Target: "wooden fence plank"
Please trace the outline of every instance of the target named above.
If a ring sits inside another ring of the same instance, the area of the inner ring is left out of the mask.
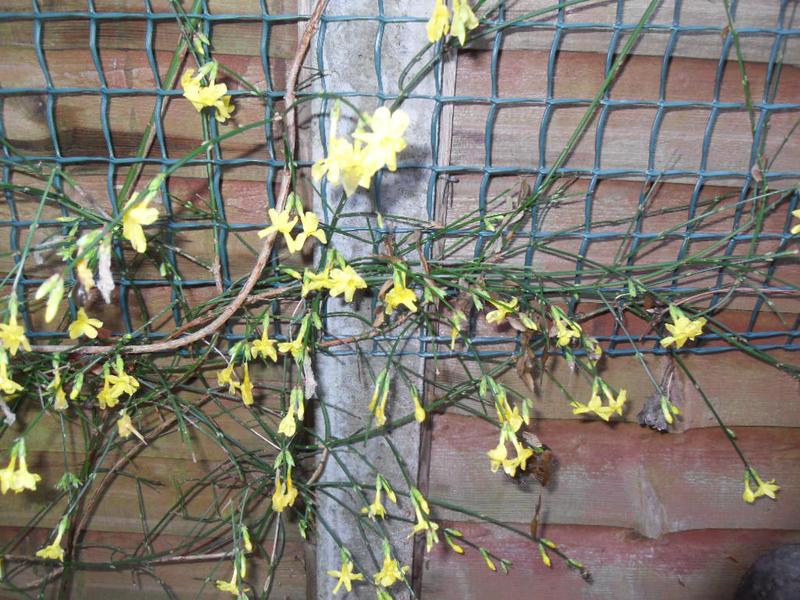
[[[497,98],[512,99],[533,98],[543,100],[547,93],[549,52],[532,50],[515,50],[503,49],[497,62]],[[554,98],[592,99],[601,86],[605,76],[606,54],[595,50],[588,52],[561,52],[557,57],[552,85]],[[665,101],[710,102],[714,99],[714,86],[720,60],[675,57],[669,61],[664,96]],[[626,62],[608,93],[612,100],[659,101],[663,56],[632,55]],[[491,97],[491,72],[492,52],[468,50],[459,54],[456,95]],[[724,65],[718,101],[744,103],[745,99],[737,62],[729,59]],[[797,66],[784,65],[780,74],[780,84],[776,90],[775,101],[793,103],[800,93],[800,73]],[[745,64],[752,93],[757,97],[763,95],[768,68],[764,63],[753,62]]]
[[[737,428],[738,442],[763,477],[776,478],[782,487],[777,503],[767,499],[750,506],[742,500],[743,467],[721,430],[713,429],[693,430],[680,435],[660,434],[633,424],[542,420],[533,422],[532,431],[553,450],[559,463],[552,484],[543,491],[543,521],[555,524],[578,524],[632,528],[649,537],[698,528],[800,529],[792,497],[800,491],[800,474],[795,467],[800,454],[800,430],[788,428]],[[498,429],[474,417],[443,415],[436,419],[431,461],[431,496],[462,504],[503,522],[519,523],[531,520],[540,487],[533,479],[522,485],[510,481],[502,472],[491,473],[486,452],[497,444]],[[454,513],[442,512],[442,518],[459,519]]]
[[[681,5],[678,21],[678,25],[713,28],[709,31],[681,33],[672,56],[713,59],[720,59],[724,38],[720,33],[728,26],[724,6],[720,3],[691,2]],[[617,18],[617,2],[599,1],[568,8],[564,12],[564,26],[582,25],[581,29],[566,30],[559,48],[563,51],[606,51],[610,44],[613,25]],[[504,36],[503,45],[504,49],[524,49],[549,50],[553,41],[556,13],[551,11],[535,20],[544,27],[509,29]],[[640,38],[633,50],[633,54],[662,56],[666,50],[670,33],[668,27],[673,25],[675,1],[660,2],[650,23],[662,26],[661,30],[646,31]],[[735,24],[739,28],[770,28],[778,25],[779,5],[762,6],[754,4],[737,5]],[[741,33],[741,43],[747,61],[768,62],[776,36],[764,33]],[[506,9],[506,20],[511,20],[553,5],[549,0],[520,0]],[[624,3],[622,18],[625,24],[636,24],[648,5],[647,0],[633,0]],[[494,36],[488,36],[471,43],[471,47],[488,48],[494,40]],[[797,52],[786,52],[783,60],[788,64],[800,64]],[[627,34],[622,34],[616,48],[620,48],[625,44]],[[588,23],[602,27],[587,27]]]
[[[773,367],[736,352],[710,356],[688,355],[683,359],[729,427],[800,427],[800,414],[788,407],[798,394],[798,382],[787,374],[779,372]],[[647,397],[655,393],[649,378],[637,359],[631,355],[604,360],[601,367],[601,374],[608,383],[617,389],[624,388],[628,391],[628,404],[623,416],[614,418],[635,424]],[[535,393],[528,389],[513,370],[498,380],[521,395],[534,399],[534,415],[536,419],[562,419],[584,420],[581,416],[573,415],[568,399],[549,377],[537,373],[538,387]],[[674,424],[677,431],[716,426],[716,422],[699,393],[680,371],[676,370],[672,397],[682,412]],[[564,359],[550,359],[548,370],[575,400],[586,403],[591,395],[591,381],[572,372]],[[455,360],[438,360],[436,380],[449,387],[466,380],[467,376],[462,366]],[[660,380],[669,359],[649,356],[646,360],[656,379]],[[792,352],[774,353],[778,359],[790,363],[797,362]]]
[[[75,577],[73,593],[76,598],[121,598],[162,597],[165,591],[154,579],[145,575],[134,575],[128,570],[112,571],[91,570],[78,572]],[[194,597],[197,592],[201,598],[222,598],[221,594],[213,584],[216,579],[228,580],[232,569],[230,560],[179,563],[149,567],[179,597]],[[281,591],[281,599],[305,600],[305,571],[303,559],[303,543],[293,526],[285,529],[286,541],[280,566],[274,573],[274,586]],[[109,548],[117,548],[133,552],[142,542],[141,534],[120,532],[105,532],[89,531],[83,539],[82,561],[99,563],[109,560]],[[248,559],[249,575],[247,582],[251,588],[261,589],[269,569],[267,559],[259,549]],[[51,529],[33,529],[14,550],[14,554],[31,556],[43,545],[47,543]],[[159,552],[189,542],[191,538],[164,534],[151,542],[154,551]],[[38,565],[33,567],[30,578],[14,581],[18,585],[44,575],[53,567]],[[4,527],[0,529],[0,539],[10,539],[19,532],[18,528]],[[6,574],[20,563],[6,560],[4,566]],[[56,588],[52,585],[44,597],[55,597]],[[13,597],[0,593],[1,598]],[[265,544],[271,544],[271,536]]]
[[[644,598],[652,600],[731,598],[741,577],[752,562],[762,553],[782,545],[800,542],[800,531],[748,530],[699,530],[667,535],[657,540],[651,540],[624,529],[562,525],[547,526],[544,533],[573,557],[586,565],[592,573],[592,583],[587,583],[554,556],[552,569],[545,568],[540,559],[537,548],[530,542],[505,530],[469,523],[451,523],[468,538],[513,561],[509,576],[488,571],[480,554],[469,548],[462,557],[448,550],[443,542],[431,552],[426,563],[423,596],[441,600],[496,597],[509,598],[579,600],[616,598],[621,600]],[[527,532],[528,524],[519,524],[518,528]]]

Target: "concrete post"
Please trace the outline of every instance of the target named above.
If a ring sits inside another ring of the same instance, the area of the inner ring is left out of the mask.
[[[322,69],[323,77],[315,83],[315,91],[364,93],[348,98],[362,110],[370,113],[381,104],[375,92],[396,93],[399,74],[427,41],[424,22],[407,23],[381,22],[381,6],[385,17],[412,16],[428,18],[432,4],[429,0],[331,0],[325,16],[371,17],[367,20],[326,20],[323,25],[324,38],[316,38],[323,46],[312,49],[313,67]],[[315,365],[320,399],[326,403],[331,420],[331,436],[344,437],[369,424],[370,414],[367,407],[374,387],[367,361],[375,374],[385,366],[386,359],[370,356],[371,344],[365,344],[362,356],[318,356]],[[319,493],[317,497],[320,520],[334,528],[339,539],[353,554],[368,580],[380,569],[382,558],[379,538],[370,535],[371,554],[363,549],[364,542],[355,520],[342,504],[357,512],[364,505],[359,494],[343,491],[332,497]],[[426,199],[429,171],[402,168],[395,173],[384,173],[380,187],[378,210],[385,214],[398,214],[427,219]],[[431,123],[434,107],[434,100],[408,100],[402,107],[410,116],[411,124],[407,133],[408,147],[400,156],[401,163],[431,164]],[[316,598],[331,598],[336,580],[326,574],[326,570],[340,568],[339,546],[322,523],[318,523]],[[368,456],[378,470],[402,490],[406,489],[402,474],[384,440],[379,438],[358,445],[357,449]],[[414,422],[390,434],[392,441],[402,455],[412,477],[417,477],[420,428]],[[384,521],[397,558],[405,565],[411,565],[413,541],[406,538],[411,528],[408,523]],[[413,405],[406,387],[395,378],[390,398],[389,419],[412,412]],[[340,236],[334,238],[334,246],[348,258],[369,255],[379,250],[368,244]],[[345,213],[372,212],[376,206],[375,181],[372,191],[354,194],[347,202]],[[364,483],[374,482],[376,472],[351,455],[340,453],[339,458],[347,463],[351,476]],[[346,336],[363,330],[363,324],[351,319],[330,319],[328,325],[333,335]],[[330,456],[322,482],[348,481],[334,457]],[[323,156],[318,120],[312,120],[311,151],[313,160]],[[415,372],[423,372],[424,360],[414,355],[396,359]],[[340,135],[355,127],[352,111],[343,105]],[[386,502],[389,513],[413,514],[409,500],[401,497],[399,509]],[[339,226],[363,228],[366,224],[364,216],[340,219]],[[351,598],[375,598],[374,588],[366,585],[354,589]],[[432,95],[435,91],[433,76],[429,75],[414,92]],[[353,309],[332,298],[328,305],[329,312]],[[358,310],[369,318],[371,297],[364,297]],[[410,595],[398,585],[391,589],[396,598],[406,598]],[[338,201],[342,190],[328,189],[329,202]],[[412,351],[418,349],[418,342],[411,340],[406,349]],[[321,101],[314,107],[315,117],[323,110]],[[321,415],[317,414],[319,432],[324,433]],[[380,61],[380,70],[376,70],[376,52]],[[318,198],[316,210],[322,213]]]

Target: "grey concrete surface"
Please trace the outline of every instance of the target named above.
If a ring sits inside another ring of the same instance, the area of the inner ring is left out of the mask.
[[[362,345],[362,356],[317,356],[315,360],[319,396],[329,409],[332,437],[343,437],[369,425],[370,414],[367,408],[373,389],[373,374],[385,367],[385,359],[370,356],[372,344]],[[325,23],[321,65],[317,64],[316,45],[312,51],[312,67],[322,67],[325,79],[315,82],[315,91],[376,93],[379,85],[375,64],[377,21],[329,21]],[[331,598],[336,580],[326,574],[327,569],[339,569],[339,543],[326,530],[325,524],[333,529],[338,540],[351,551],[368,580],[380,569],[382,560],[379,536],[361,531],[348,509],[358,512],[364,504],[361,496],[353,492],[338,492],[329,496],[318,494],[319,517],[317,543],[317,598]],[[365,483],[374,483],[376,468],[402,491],[408,490],[400,471],[384,440],[378,438],[358,445],[354,449],[368,456],[375,468],[370,467],[354,456],[342,452],[330,457],[322,482],[339,482],[348,480],[338,461],[345,461],[352,478]],[[385,93],[396,92],[399,73],[427,42],[424,23],[392,23],[385,26],[381,53],[381,82]],[[383,172],[378,208],[381,212],[427,218],[426,197],[429,172],[400,170],[395,173]],[[414,100],[405,102],[402,108],[410,115],[411,124],[406,137],[410,146],[400,155],[400,162],[431,163],[430,131],[434,105],[432,101]],[[419,427],[415,422],[391,433],[391,439],[402,455],[412,477],[416,477],[419,445]],[[407,538],[412,525],[393,521],[382,521],[397,556],[406,566],[411,564],[412,540]],[[379,4],[376,0],[331,0],[326,15],[379,16]],[[429,0],[400,0],[384,3],[387,16],[409,15],[427,17],[431,7]],[[411,413],[413,406],[407,389],[395,379],[390,397],[389,418]],[[334,246],[347,257],[367,256],[377,250],[372,245],[340,236],[333,238]],[[347,201],[345,213],[374,211],[376,197],[374,180],[372,190],[355,194]],[[329,328],[336,335],[348,335],[362,330],[363,325],[352,319],[329,319]],[[313,120],[310,144],[313,160],[323,156],[318,122]],[[350,98],[362,111],[371,112],[381,104],[375,96],[357,96]],[[413,510],[408,500],[401,498],[399,508],[384,501],[390,513],[413,517]],[[360,584],[347,598],[375,598],[375,587]],[[354,128],[353,112],[343,105],[340,135]],[[371,299],[378,290],[372,290],[369,295],[359,294],[358,311],[369,317]],[[424,369],[424,360],[412,355],[402,359],[407,367],[419,373]],[[429,75],[417,88],[417,93],[434,94],[433,76]],[[364,216],[341,219],[340,226],[364,227]],[[398,584],[391,589],[396,598],[406,598],[410,595]],[[328,303],[328,311],[336,311],[343,307],[338,298]],[[340,198],[341,190],[328,188],[329,202]],[[362,533],[371,540],[371,552],[365,551]],[[318,409],[316,419],[319,433],[325,433]],[[314,106],[315,118],[323,109],[321,101]],[[412,341],[407,349],[416,350],[416,342]],[[371,503],[372,491],[365,495]],[[321,212],[318,197],[316,209]]]

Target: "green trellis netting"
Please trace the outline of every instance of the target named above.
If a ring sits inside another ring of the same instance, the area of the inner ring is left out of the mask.
[[[749,110],[745,103],[719,100],[724,67],[734,51],[735,36],[723,23],[713,26],[694,23],[682,17],[685,3],[675,0],[671,20],[647,23],[642,33],[657,33],[666,37],[666,48],[660,68],[658,99],[615,99],[608,93],[602,98],[596,121],[592,168],[560,167],[559,174],[584,178],[589,182],[583,201],[586,220],[583,229],[565,235],[580,240],[579,257],[590,257],[594,243],[631,237],[630,264],[636,261],[637,246],[664,234],[645,231],[638,216],[629,232],[596,231],[592,226],[593,200],[599,183],[613,178],[632,177],[642,182],[640,204],[646,203],[648,190],[657,182],[675,179],[695,182],[688,204],[687,223],[695,216],[704,188],[720,180],[740,182],[739,200],[730,224],[734,232],[752,205],[748,198],[759,176],[785,181],[800,178],[800,164],[787,171],[718,170],[708,165],[711,140],[720,117],[727,112]],[[155,47],[156,25],[176,19],[174,12],[153,10],[150,0],[142,0],[140,11],[107,13],[100,3],[88,0],[84,10],[48,11],[34,0],[28,10],[0,10],[0,20],[32,25],[34,46],[44,82],[42,87],[16,87],[13,81],[1,82],[0,105],[11,98],[41,99],[53,152],[26,154],[26,160],[67,168],[104,165],[107,169],[107,192],[110,205],[118,209],[116,186],[122,171],[138,164],[156,165],[164,170],[181,159],[167,145],[163,119],[155,119],[155,152],[144,158],[120,156],[116,151],[110,111],[115,99],[134,96],[152,96],[155,114],[161,114],[165,102],[183,93],[165,84]],[[554,95],[555,70],[564,36],[587,31],[608,32],[607,70],[637,20],[626,13],[626,2],[618,1],[613,22],[583,22],[578,18],[568,18],[568,4],[540,19],[514,21],[513,31],[545,36],[549,41],[546,94],[540,97],[509,97],[499,94],[498,63],[510,30],[502,29],[481,37],[481,44],[491,51],[490,94],[486,96],[446,95],[442,90],[442,65],[435,66],[436,95],[409,94],[435,103],[430,131],[431,157],[439,156],[440,121],[446,108],[477,103],[487,107],[483,164],[400,163],[400,168],[426,173],[428,219],[436,220],[436,199],[451,176],[476,173],[482,180],[476,203],[485,212],[492,178],[524,175],[535,188],[552,170],[547,159],[548,133],[559,108],[590,106],[592,98],[565,98]],[[274,203],[274,184],[283,163],[272,128],[265,127],[266,152],[256,156],[228,157],[218,143],[210,159],[199,157],[188,165],[209,165],[219,223],[182,220],[173,213],[168,180],[162,187],[168,239],[182,231],[211,230],[216,238],[223,284],[233,284],[227,248],[231,232],[257,230],[264,224],[226,221],[226,199],[221,185],[224,169],[241,165],[260,165],[266,169],[265,193]],[[775,102],[785,45],[800,36],[793,18],[797,3],[784,0],[770,27],[736,27],[743,48],[751,39],[770,40],[771,47],[762,89],[752,89],[754,125],[750,164],[755,165],[774,114],[800,111],[800,102]],[[667,99],[666,88],[671,59],[678,42],[708,34],[720,35],[722,40],[712,99],[705,101]],[[143,44],[156,86],[152,89],[119,87],[111,83],[103,70],[101,34],[110,22],[145,22]],[[58,21],[88,23],[90,53],[99,83],[96,87],[69,87],[56,82],[48,65],[45,40],[49,25]],[[306,14],[272,14],[263,0],[260,14],[230,14],[218,11],[225,5],[201,3],[201,11],[185,15],[198,21],[213,47],[215,31],[221,24],[261,23],[259,50],[264,77],[265,119],[273,115],[285,92],[275,86],[275,76],[268,54],[275,27],[305,22]],[[646,168],[604,168],[602,158],[606,125],[615,111],[633,107],[650,107],[654,115],[647,149]],[[543,111],[538,130],[538,152],[524,168],[493,162],[492,149],[499,110],[514,106],[539,108]],[[694,168],[662,168],[656,159],[660,127],[670,113],[686,109],[703,110],[707,116],[700,157]],[[99,97],[101,124],[107,152],[80,156],[64,152],[56,107],[65,96]],[[396,16],[385,11],[386,2],[376,0],[373,16],[323,16],[316,59],[323,74],[325,34],[333,22],[370,21],[377,25],[374,48],[375,87],[342,94],[389,102],[397,97],[386,90],[381,68],[385,29],[393,24],[425,21],[425,17]],[[770,266],[760,286],[764,296],[755,298],[748,326],[735,333],[759,349],[799,350],[799,321],[785,322],[785,328],[766,330],[758,327],[759,312],[765,309],[765,295],[792,291],[776,277],[777,263]],[[772,241],[778,253],[790,245],[791,211],[798,208],[798,193],[786,205],[785,225],[781,234],[749,231],[729,237],[731,232],[709,231],[689,225],[666,236],[678,241],[678,259],[686,255],[694,242],[712,243],[723,239],[727,256],[755,241]],[[21,217],[12,192],[6,188],[7,216],[0,223],[7,233],[12,251],[18,253],[23,234],[31,222]],[[566,234],[545,230],[534,213],[524,258],[526,267],[532,265],[538,245]],[[118,282],[124,326],[133,332],[128,296],[132,286],[165,285],[163,280],[121,278]],[[473,336],[473,346],[483,355],[503,354],[512,334],[491,337]],[[598,336],[610,354],[629,354],[634,352],[617,327]],[[2,182],[11,183],[21,157],[3,147]],[[484,24],[490,29],[511,19],[503,1]],[[710,308],[724,299],[726,286],[722,272],[708,299]],[[701,343],[684,351],[706,353],[730,349],[729,345]],[[413,351],[427,357],[436,338],[422,335]],[[19,292],[27,296],[43,280],[24,275]],[[661,352],[655,332],[637,347],[640,351]],[[67,335],[34,330],[29,313],[23,314],[30,337]],[[213,279],[183,279],[174,286],[213,286]],[[59,220],[42,221],[39,227],[57,229],[65,227]],[[184,323],[178,304],[172,311],[176,328]],[[325,93],[338,94],[322,76],[318,84]],[[0,109],[0,137],[6,137],[8,126]],[[381,177],[375,184],[376,205],[381,206]],[[582,258],[574,265],[578,283],[585,265]],[[685,294],[692,290],[673,286],[658,290]],[[317,123],[324,140],[327,121],[323,114]],[[231,327],[224,334],[231,340],[240,339]],[[232,91],[234,99],[251,94],[246,90]],[[308,157],[300,157],[299,168],[309,167]],[[707,333],[701,339],[712,343],[717,334]],[[178,270],[174,250],[168,258]],[[734,0],[730,9],[735,18],[738,3]],[[220,134],[212,120],[211,136]],[[624,290],[608,289],[610,296]],[[153,331],[151,338],[166,335]]]

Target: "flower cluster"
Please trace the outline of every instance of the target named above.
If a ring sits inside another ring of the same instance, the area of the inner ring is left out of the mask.
[[[346,264],[341,255],[334,251],[328,254],[328,259],[324,268],[317,273],[309,269],[305,269],[302,279],[301,297],[305,298],[312,292],[327,290],[331,297],[342,296],[345,302],[352,302],[357,291],[367,289],[367,283],[355,270],[352,266]]]
[[[573,414],[578,415],[593,412],[607,423],[613,414],[622,415],[624,405],[627,398],[627,393],[625,389],[621,389],[617,396],[614,396],[613,392],[609,386],[599,377],[595,377],[592,386],[592,394],[588,404],[581,403],[576,401],[570,402],[573,409]],[[608,404],[604,406],[599,393],[601,389],[603,394],[608,402]]]
[[[527,461],[533,456],[534,451],[521,443],[517,436],[523,424],[530,424],[529,405],[527,401],[522,402],[522,412],[518,405],[512,408],[508,400],[506,389],[489,376],[485,376],[482,381],[481,395],[486,397],[487,391],[491,391],[494,398],[495,407],[500,425],[500,436],[498,444],[495,448],[487,452],[490,462],[490,470],[495,473],[502,466],[506,474],[511,477],[516,476],[518,470],[525,471],[527,467]],[[508,455],[507,443],[511,443],[515,452],[514,458]]]
[[[327,156],[315,162],[312,168],[312,176],[317,183],[324,177],[334,186],[342,185],[348,197],[359,187],[369,189],[372,177],[381,169],[385,167],[392,171],[397,170],[397,154],[407,147],[404,136],[409,124],[409,115],[400,109],[392,113],[387,107],[380,107],[371,115],[361,115],[356,131],[352,134],[353,142],[338,136],[338,123],[340,115],[340,109],[338,105],[331,111],[331,122]]]
[[[12,447],[10,453],[10,461],[6,468],[0,470],[0,492],[4,495],[10,490],[16,493],[20,493],[26,490],[35,491],[37,487],[37,483],[41,481],[40,475],[32,473],[28,470],[26,459],[26,448],[24,438],[19,438]]]
[[[479,21],[469,4],[468,0],[454,0],[453,7],[452,21],[450,21],[450,13],[443,0],[436,0],[432,15],[427,24],[427,34],[430,42],[435,43],[449,33],[454,37],[458,39],[461,46],[465,45],[467,32],[479,27]]]
[[[257,233],[261,239],[271,235],[281,234],[290,253],[300,252],[309,238],[313,237],[323,244],[327,244],[327,237],[325,231],[319,228],[320,221],[315,213],[303,209],[301,200],[296,195],[292,195],[285,209],[281,211],[271,208],[267,212],[271,224]],[[293,231],[299,220],[303,229],[294,237]]]
[[[437,531],[439,530],[439,524],[433,521],[430,517],[431,513],[429,505],[426,499],[420,491],[414,487],[410,487],[410,496],[417,520],[409,537],[424,531],[426,536],[426,552],[430,552],[434,544],[439,542]]]
[[[745,502],[752,504],[760,497],[768,497],[776,501],[775,493],[781,489],[776,483],[774,479],[767,481],[762,480],[757,471],[751,468],[746,468],[744,476],[744,482],[745,488],[743,494],[743,498]],[[750,485],[753,480],[757,486],[754,491]]]
[[[392,503],[397,504],[397,500],[395,492],[389,483],[382,475],[378,474],[376,477],[374,500],[370,505],[362,508],[361,513],[367,515],[370,519],[375,520],[385,518],[386,514],[386,509],[382,502],[382,493],[386,493],[387,497]]]
[[[114,372],[112,372],[108,362],[103,366],[103,386],[97,396],[98,405],[101,409],[112,408],[118,404],[120,398],[124,395],[133,396],[141,385],[135,376],[126,373],[124,364],[121,357],[117,357],[113,366]]]
[[[293,505],[298,495],[298,491],[293,484],[291,466],[287,470],[286,481],[282,483],[279,472],[276,471],[275,488],[272,498],[272,508],[277,512],[282,512],[287,508]]]
[[[223,123],[229,118],[234,109],[231,103],[231,96],[227,95],[228,91],[227,86],[223,83],[215,83],[218,65],[215,61],[210,61],[202,66],[196,75],[194,69],[187,69],[182,76],[181,83],[183,90],[183,96],[192,103],[197,112],[201,112],[204,108],[211,107],[215,109],[214,116],[218,122]],[[208,84],[203,81],[207,76]]]

